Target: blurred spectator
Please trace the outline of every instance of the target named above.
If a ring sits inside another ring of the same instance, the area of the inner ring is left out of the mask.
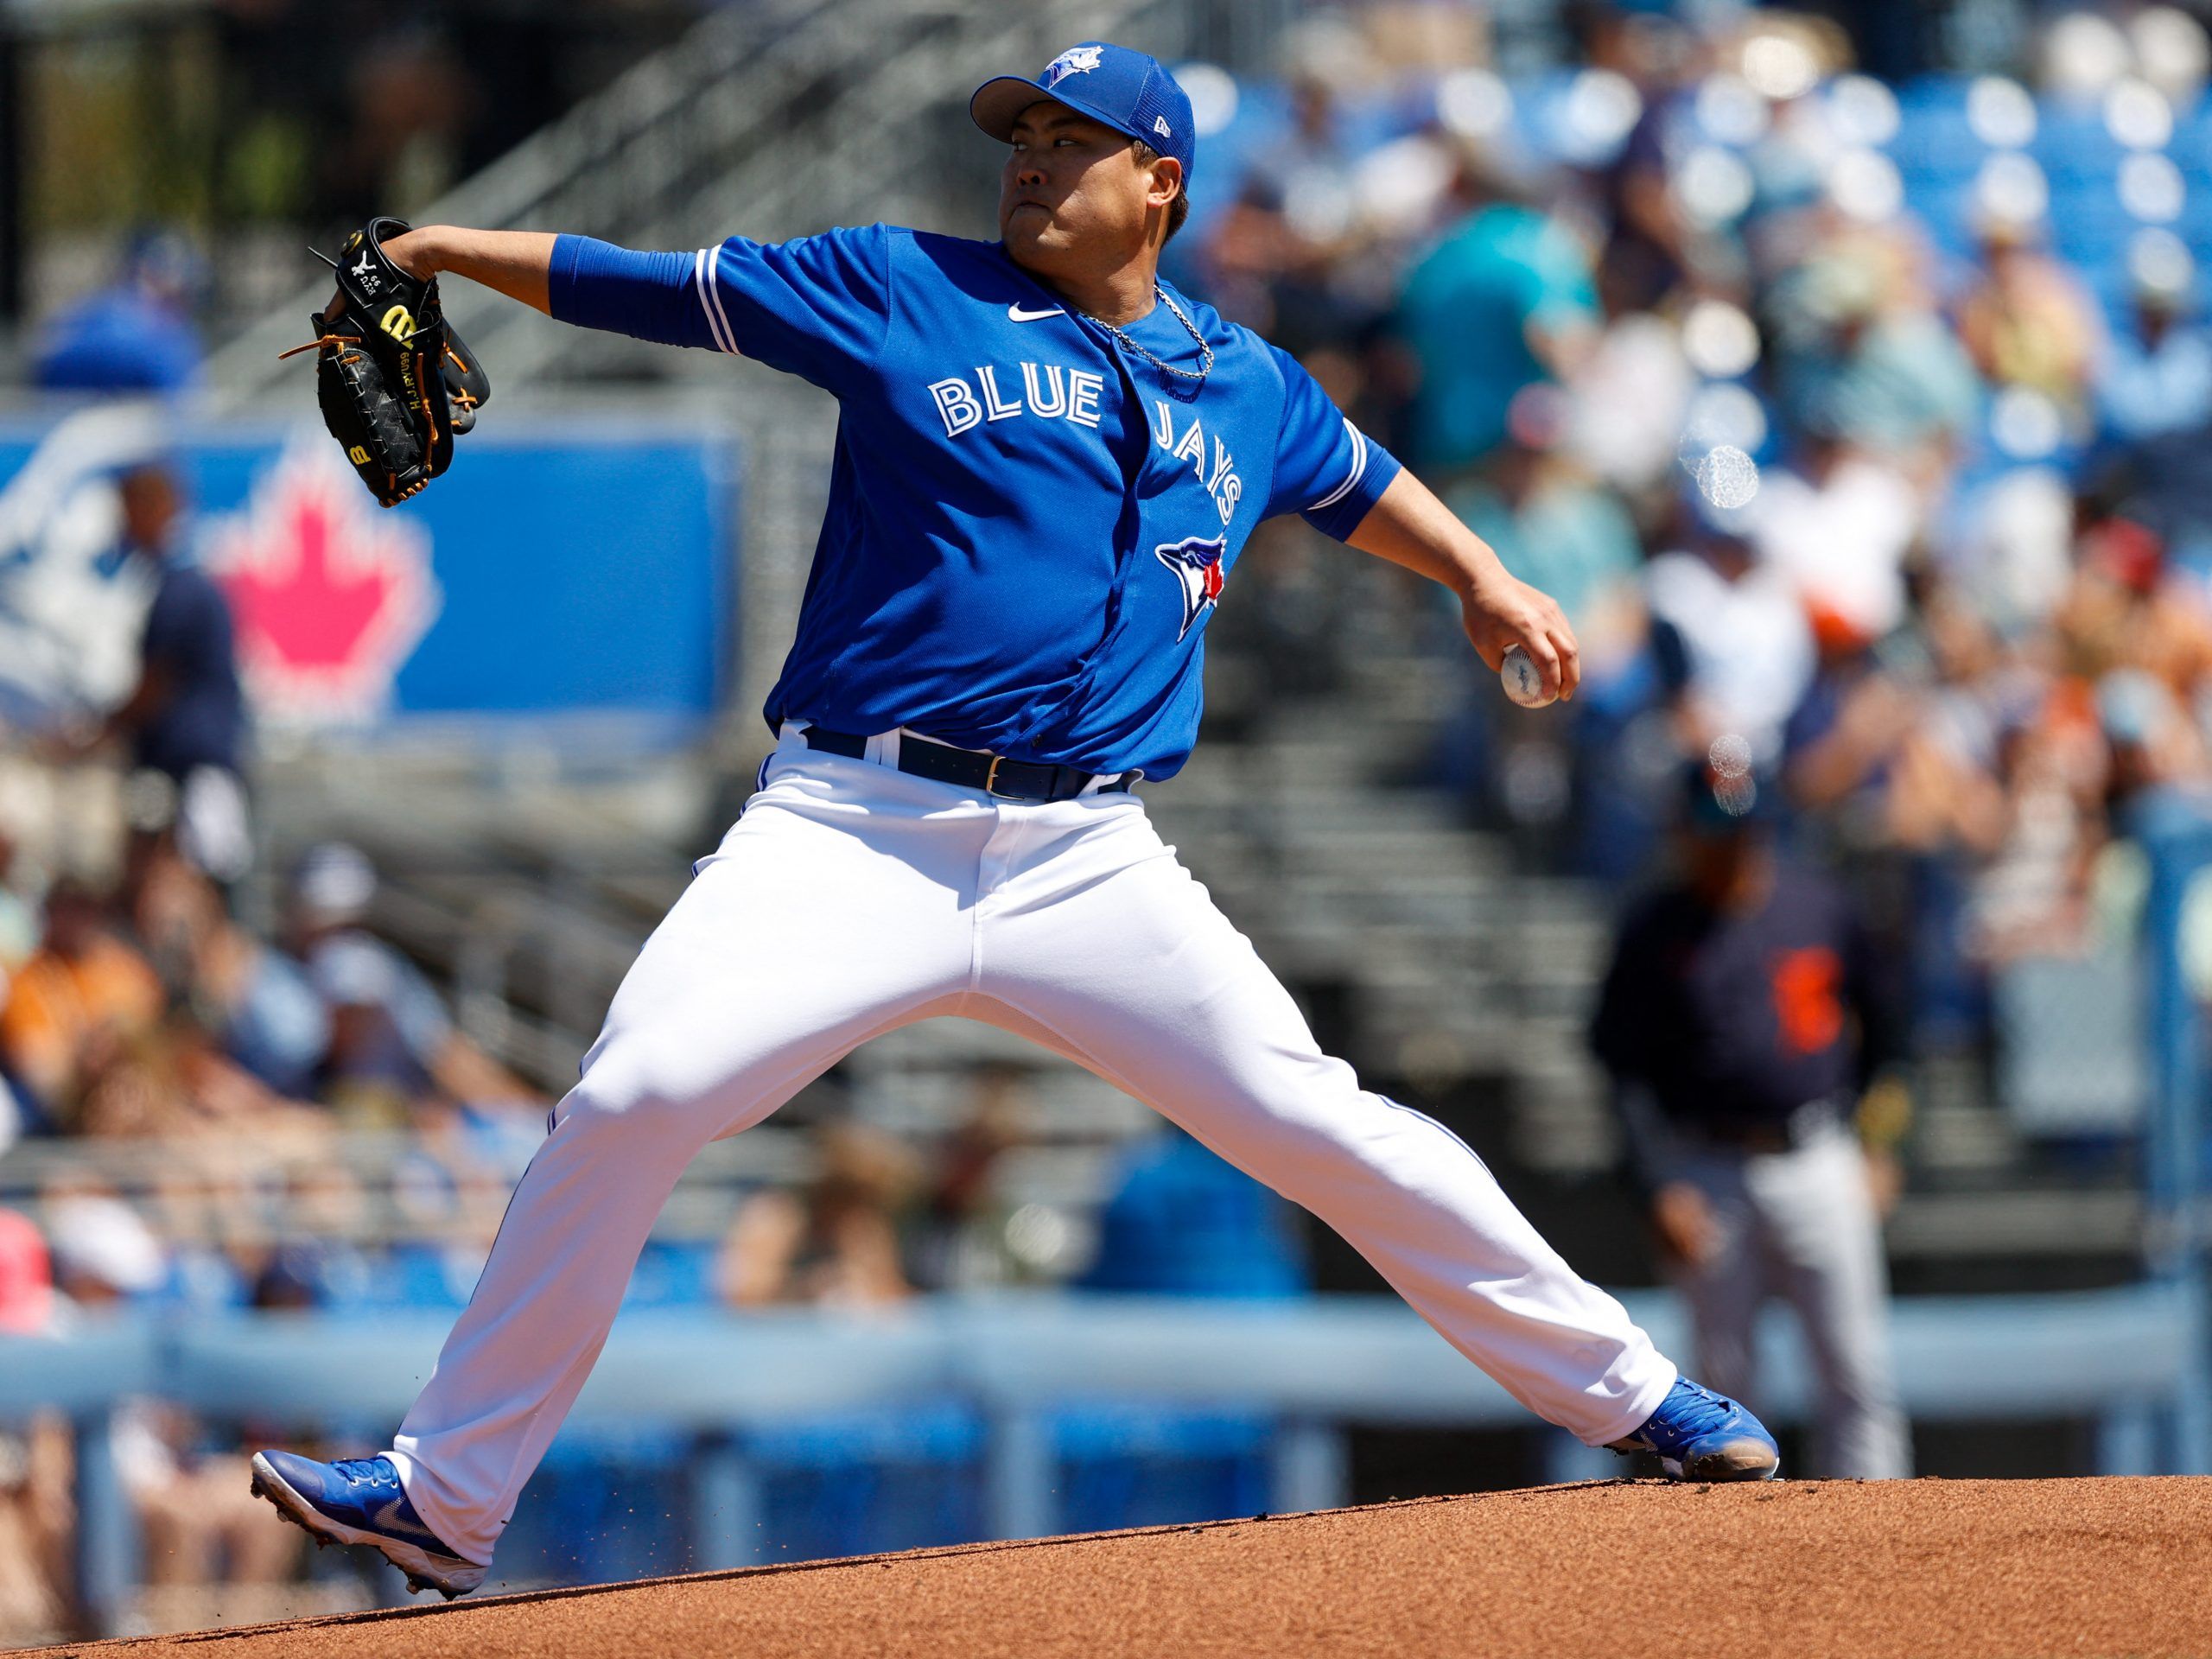
[[[2150,243],[2130,259],[2131,327],[2119,330],[2109,344],[2096,387],[2099,408],[2105,435],[2125,443],[2199,429],[2212,419],[2212,340],[2198,320],[2193,295],[2197,272],[2186,248],[2171,239]]]
[[[1696,1367],[1712,1387],[1758,1406],[1754,1336],[1759,1308],[1772,1287],[1798,1312],[1818,1380],[1819,1468],[1828,1476],[1873,1478],[1909,1476],[1911,1450],[1890,1370],[1885,1268],[1866,1155],[1850,1128],[1862,1096],[1897,1058],[1894,1009],[1847,899],[1823,879],[1777,856],[1746,754],[1688,774],[1674,877],[1624,920],[1592,1027],[1592,1046],[1615,1080],[1633,1165],[1665,1265],[1691,1305]]]
[[[67,1424],[56,1413],[40,1414],[20,1430],[0,1429],[0,1631],[10,1639],[63,1639],[69,1632],[68,1587],[72,1581],[70,1551],[74,1516],[71,1491],[73,1459]]]
[[[219,881],[233,882],[248,870],[253,853],[242,765],[246,717],[236,661],[232,618],[223,591],[200,567],[191,547],[180,481],[169,465],[156,463],[128,472],[118,480],[125,548],[152,564],[156,575],[141,637],[139,679],[126,701],[109,717],[104,734],[128,738],[135,766],[157,772],[174,786],[176,843],[188,860]]]
[[[1785,576],[1759,557],[1750,539],[1751,526],[1745,513],[1715,509],[1699,490],[1685,490],[1678,523],[1687,546],[1653,559],[1644,571],[1644,586],[1660,677],[1676,711],[1683,753],[1698,753],[1722,732],[1740,734],[1763,764],[1779,753],[1783,725],[1808,683],[1814,664],[1813,640],[1797,592]]]
[[[1278,1196],[1233,1167],[1177,1126],[1167,1123],[1159,1135],[1134,1145],[1123,1154],[1100,1217],[1097,1258],[1076,1284],[1091,1291],[1236,1298],[1276,1298],[1302,1294],[1309,1285],[1303,1252],[1291,1225],[1289,1208]]]
[[[1984,276],[1961,305],[1961,340],[1985,378],[1996,388],[2018,387],[2048,397],[2076,426],[2087,410],[2090,381],[2101,351],[2102,330],[2093,301],[2069,270],[2037,244],[2037,227],[2006,217],[1990,217],[1981,228]]]
[[[172,849],[156,844],[144,849],[134,878],[133,917],[137,936],[174,996],[188,1004],[196,1022],[230,1059],[272,1094],[296,1100],[312,1096],[330,1040],[331,1015],[303,967],[289,955],[257,939],[231,918],[210,880]]]
[[[99,899],[88,887],[72,878],[55,882],[47,895],[42,945],[10,983],[5,1007],[0,1009],[0,1063],[27,1092],[30,1106],[50,1125],[73,1126],[87,1090],[130,1043],[149,1033],[162,1015],[163,1001],[160,982],[143,958],[109,931]]]
[[[906,1300],[913,1292],[902,1267],[898,1219],[915,1189],[918,1173],[911,1151],[893,1138],[858,1125],[830,1126],[821,1135],[821,1172],[800,1195],[772,1187],[752,1195],[741,1207],[725,1239],[718,1276],[722,1299],[735,1308],[803,1302],[855,1310],[884,1306]]]
[[[168,1260],[164,1247],[137,1211],[113,1192],[88,1181],[78,1181],[48,1195],[44,1207],[56,1283],[72,1315],[105,1316],[124,1302],[152,1297],[168,1278]]]
[[[1640,96],[1639,116],[1600,183],[1610,233],[1605,257],[1609,311],[1656,312],[1675,293],[1694,283],[1700,263],[1698,235],[1683,213],[1673,173],[1674,131],[1682,118],[1687,76],[1694,48],[1688,33],[1672,19],[1646,13],[1598,22]]]
[[[183,1603],[186,1623],[202,1623],[222,1617],[221,1604],[203,1599],[205,1591],[216,1585],[270,1585],[287,1580],[305,1543],[307,1535],[253,1496],[247,1458],[241,1451],[208,1449],[198,1422],[176,1407],[143,1401],[125,1409],[118,1426],[116,1451],[119,1472],[143,1531],[143,1582],[153,1592],[203,1592]]]
[[[251,1305],[261,1308],[352,1307],[373,1301],[377,1268],[363,1245],[372,1232],[368,1203],[359,1178],[342,1163],[317,1159],[294,1168],[286,1183],[281,1232],[251,1287]]]
[[[1762,562],[1796,588],[1817,633],[1837,629],[1866,639],[1879,639],[1903,621],[1906,603],[1904,570],[1919,528],[1919,498],[1911,483],[1885,459],[1837,439],[1817,435],[1802,442],[1795,467],[1769,469],[1745,517]]]
[[[2107,451],[2082,480],[2075,515],[2091,528],[2114,518],[2149,531],[2161,545],[2161,576],[2167,555],[2201,586],[2212,573],[2212,470],[2202,464],[2208,443],[2212,443],[2212,425],[2157,434]]]
[[[1345,292],[1364,242],[1356,157],[1339,133],[1334,89],[1323,72],[1302,73],[1291,86],[1291,130],[1259,151],[1246,174],[1239,194],[1221,217],[1201,260],[1224,314],[1265,333],[1271,340],[1303,359],[1318,348],[1349,346],[1367,319],[1357,301]]]
[[[0,1426],[0,1632],[60,1634],[65,1619],[66,1554],[71,1516],[67,1495],[66,1428],[57,1421],[41,1419],[22,1433]],[[47,1244],[28,1216],[0,1209],[0,1338],[54,1335],[60,1312]]]
[[[402,1306],[458,1309],[468,1302],[497,1234],[512,1185],[479,1166],[458,1170],[444,1214],[435,1224],[402,1239],[392,1250],[388,1284],[372,1286],[376,1299]]]
[[[1589,257],[1568,231],[1510,183],[1497,159],[1471,148],[1464,150],[1455,185],[1454,203],[1463,215],[1407,276],[1391,327],[1410,386],[1402,442],[1408,458],[1433,483],[1444,484],[1482,461],[1507,435],[1507,413],[1516,395],[1533,382],[1563,378],[1589,350],[1599,323]]]
[[[248,1302],[250,1287],[267,1265],[270,1229],[261,1205],[265,1194],[256,1168],[242,1155],[245,1150],[232,1139],[211,1143],[204,1158],[177,1147],[164,1160],[143,1201],[144,1214],[167,1247],[170,1270],[160,1296],[161,1305],[195,1313],[238,1308]]]
[[[2027,695],[2027,687],[2009,688],[2000,675],[1996,643],[1980,618],[1950,591],[1938,588],[1927,601],[1917,641],[1925,656],[1908,674],[1869,644],[1872,636],[1840,623],[1821,631],[1823,647],[1820,674],[1789,723],[1790,785],[1799,804],[1842,817],[1854,804],[1860,810],[1858,841],[1929,851],[1956,844],[1986,855],[2002,834],[2005,807],[1996,778],[2003,734],[2015,713],[2007,692]]]
[[[16,842],[4,825],[0,825],[0,1001],[4,1001],[8,976],[22,967],[37,948],[41,930],[37,910],[26,893],[14,883],[19,874]]]
[[[1540,383],[1523,388],[1510,406],[1506,437],[1478,474],[1450,493],[1447,502],[1464,522],[1488,542],[1513,575],[1542,589],[1558,601],[1578,630],[1587,628],[1596,609],[1631,586],[1640,566],[1640,548],[1634,524],[1617,497],[1592,482],[1561,449],[1569,410],[1567,397],[1554,386]]]
[[[496,1160],[465,1109],[435,1095],[416,1099],[408,1113],[408,1143],[392,1171],[392,1197],[408,1230],[434,1235],[449,1230],[461,1215],[471,1191],[488,1180],[499,1181],[520,1171],[505,1169]]]
[[[29,1218],[14,1211],[0,1209],[0,1335],[22,1337],[44,1334],[55,1317],[56,1303],[48,1249],[37,1227]]]
[[[2171,569],[2165,539],[2153,528],[2121,517],[2089,524],[2080,537],[2075,577],[2054,620],[2072,669],[2093,678],[2120,667],[2139,668],[2163,681],[2177,696],[2193,705],[2212,684],[2212,606],[2197,580]]]
[[[130,243],[119,280],[64,308],[45,324],[33,346],[35,384],[44,391],[114,393],[176,393],[188,389],[199,378],[203,352],[189,315],[192,295],[203,279],[204,264],[188,239],[175,231],[143,232]]]
[[[2145,792],[2153,791],[2201,791],[2212,776],[2205,738],[2167,682],[2141,669],[2120,670],[2105,677],[2095,688],[2096,708],[2110,755],[2106,798],[2117,807]]]
[[[1573,370],[1565,442],[1568,450],[1590,473],[1611,487],[1631,496],[1668,482],[1676,461],[1695,381],[1675,321],[1630,304],[1630,269],[1617,245],[1608,251],[1599,272],[1599,292],[1605,307],[1605,325],[1587,358]]]
[[[1767,311],[1775,345],[1774,391],[1791,429],[1900,459],[1918,480],[1942,473],[1974,420],[1980,392],[1974,364],[1940,316],[1898,238],[1859,234],[1834,239],[1777,277],[1767,292]]]
[[[930,1291],[971,1289],[1014,1282],[1034,1266],[1014,1248],[1010,1214],[1001,1185],[1006,1155],[1030,1138],[1033,1112],[1026,1093],[1027,1069],[1005,1064],[986,1064],[976,1070],[970,1101],[942,1150],[919,1214],[909,1253],[917,1287]]]
[[[2050,619],[2072,581],[2075,500],[2064,476],[2051,467],[2011,467],[1961,496],[1940,529],[1930,535],[1931,550],[1942,571],[2005,640],[2018,644],[2048,628]]]
[[[218,1039],[230,1020],[216,995],[224,987],[199,982],[195,957],[180,948],[175,905],[155,902],[154,894],[195,895],[210,938],[226,938],[230,930],[211,887],[171,853],[151,860],[149,868],[169,878],[141,883],[139,916],[159,967],[110,933],[88,890],[73,882],[59,883],[48,897],[48,945],[18,976],[0,1020],[0,1060],[22,1078],[47,1128],[106,1137],[177,1134],[226,1127],[274,1133],[303,1127],[302,1112],[229,1058]]]
[[[252,1500],[244,1454],[204,1452],[199,1426],[180,1408],[151,1400],[126,1404],[118,1421],[116,1454],[120,1475],[143,1532],[145,1583],[153,1587],[203,1586],[214,1582],[269,1583],[285,1576],[304,1539],[266,1506]],[[57,1276],[77,1313],[96,1316],[124,1302],[145,1300],[165,1282],[168,1268],[162,1245],[137,1212],[113,1194],[86,1189],[51,1199],[47,1210]]]
[[[454,1027],[436,990],[410,963],[364,925],[378,884],[374,868],[358,849],[328,842],[308,851],[294,874],[288,919],[292,944],[329,1012],[331,1039],[324,1065],[327,1096],[359,1122],[391,1124],[403,1115],[409,1102],[434,1088],[462,1103],[531,1103],[536,1093],[483,1053]]]

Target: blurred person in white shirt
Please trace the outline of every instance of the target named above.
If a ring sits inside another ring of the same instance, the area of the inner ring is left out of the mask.
[[[1745,511],[1719,509],[1694,489],[1684,492],[1680,549],[1660,554],[1644,568],[1644,593],[1662,680],[1670,688],[1683,729],[1677,734],[1682,753],[1700,753],[1721,733],[1739,733],[1750,744],[1755,763],[1765,765],[1780,753],[1783,726],[1810,680],[1815,658],[1812,635],[1794,582],[1760,555]]]
[[[1790,467],[1769,469],[1747,513],[1749,535],[1763,562],[1795,586],[1812,614],[1830,612],[1850,630],[1870,639],[1880,639],[1904,620],[1907,608],[1906,566],[1921,527],[1920,496],[1911,483],[1889,462],[1833,435],[1807,438]]]

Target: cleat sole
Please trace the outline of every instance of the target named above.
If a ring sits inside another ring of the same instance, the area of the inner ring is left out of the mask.
[[[480,1586],[486,1569],[460,1563],[449,1569],[438,1565],[422,1550],[404,1542],[350,1528],[326,1518],[294,1490],[257,1453],[251,1461],[251,1494],[270,1503],[281,1516],[315,1537],[320,1548],[333,1543],[374,1548],[406,1577],[410,1593],[433,1588],[450,1602]],[[450,1583],[438,1574],[448,1572],[467,1581]]]
[[[1690,1480],[1719,1482],[1763,1480],[1775,1478],[1779,1469],[1779,1460],[1773,1451],[1753,1440],[1722,1446],[1688,1461],[1681,1478]]]

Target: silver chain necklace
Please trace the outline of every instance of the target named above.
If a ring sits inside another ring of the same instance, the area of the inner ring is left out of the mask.
[[[1213,365],[1214,355],[1209,344],[1183,309],[1155,279],[1153,289],[1157,298],[1164,303],[1197,344],[1200,353],[1199,368],[1192,370],[1170,364],[1135,340],[1118,326],[1092,317],[1118,344],[1166,374],[1195,382],[1202,387]]]

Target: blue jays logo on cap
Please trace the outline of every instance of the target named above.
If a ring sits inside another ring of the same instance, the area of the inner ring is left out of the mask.
[[[979,87],[970,100],[971,117],[983,131],[1002,142],[1010,141],[1014,124],[1025,109],[1044,99],[1058,102],[1180,162],[1187,181],[1193,168],[1196,137],[1189,99],[1166,68],[1150,55],[1109,43],[1092,41],[1077,44],[1054,57],[1036,81],[1016,76],[999,76]]]
[[[1096,70],[1100,66],[1103,48],[1097,46],[1078,46],[1064,52],[1047,67],[1041,78],[1041,84],[1049,90],[1069,74],[1088,73]]]
[[[1222,563],[1226,538],[1218,536],[1210,538],[1192,537],[1156,546],[1155,556],[1177,578],[1182,591],[1184,616],[1178,637],[1179,644],[1203,614],[1215,606],[1225,583]]]

